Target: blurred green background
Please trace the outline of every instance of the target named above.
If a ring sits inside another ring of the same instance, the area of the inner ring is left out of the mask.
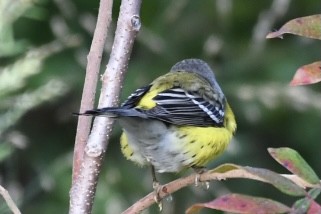
[[[285,0],[263,1],[210,0],[198,1],[176,0],[143,1],[141,10],[142,28],[135,43],[122,95],[122,101],[136,88],[147,84],[159,75],[166,73],[175,62],[185,58],[202,58],[210,64],[234,111],[239,125],[236,136],[223,156],[209,164],[208,169],[227,162],[243,165],[268,168],[280,173],[288,173],[267,154],[267,147],[290,147],[297,150],[317,172],[321,176],[320,162],[321,146],[321,105],[320,84],[301,87],[288,87],[296,69],[302,65],[320,60],[320,41],[286,35],[284,39],[265,40],[265,35],[281,26],[290,19],[320,13],[321,8],[320,1],[295,1]],[[99,5],[99,1],[71,0],[37,0],[33,1],[13,0],[0,0],[0,184],[7,189],[24,213],[68,213],[72,157],[77,119],[70,114],[79,110],[86,64]],[[98,186],[93,213],[118,213],[152,190],[149,168],[140,168],[128,161],[121,155],[119,143],[120,127],[116,125],[107,152],[105,162]],[[238,179],[216,182],[212,182],[209,190],[199,187],[190,187],[173,194],[173,199],[165,200],[163,213],[183,213],[186,208],[197,202],[205,202],[225,193],[233,192],[271,198],[291,205],[297,198],[287,196],[266,184]],[[102,65],[103,72],[110,53],[120,2],[115,0],[113,8],[113,22],[105,49]],[[164,183],[191,172],[187,171],[179,174],[159,174],[160,181]],[[1,197],[0,202],[0,213],[10,213]],[[146,213],[158,212],[156,205]]]

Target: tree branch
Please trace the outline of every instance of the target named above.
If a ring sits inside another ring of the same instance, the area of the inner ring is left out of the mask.
[[[241,169],[235,169],[230,171],[222,172],[214,172],[211,170],[204,173],[200,175],[194,173],[188,176],[181,178],[175,180],[171,182],[161,186],[158,193],[160,200],[183,188],[190,185],[195,185],[196,178],[200,180],[198,181],[204,182],[218,180],[222,180],[234,178],[242,178],[260,181],[269,183],[268,181],[258,176],[248,173]],[[140,213],[155,203],[155,191],[153,191],[124,211],[122,214],[127,214]],[[282,176],[287,178],[299,186],[305,188],[309,187],[310,188],[317,187],[304,181],[296,175],[280,174]]]
[[[120,92],[124,76],[127,70],[128,63],[132,49],[134,40],[141,26],[139,15],[141,0],[122,0],[113,46],[108,64],[102,79],[102,88],[98,107],[114,106],[118,103],[118,99]],[[112,129],[113,120],[109,118],[97,117],[94,121],[91,133],[89,137],[84,151],[85,151],[80,169],[79,174],[71,189],[71,196],[69,213],[74,214],[91,213],[92,207],[101,166]]]
[[[98,77],[99,75],[101,61],[105,43],[112,18],[111,19],[113,0],[101,0],[100,2],[99,11],[98,15],[97,22],[91,46],[90,51],[87,57],[87,61],[86,74],[83,91],[80,107],[80,113],[88,109],[92,109],[94,105],[94,101]],[[78,176],[84,153],[84,149],[87,141],[90,130],[91,123],[92,119],[89,117],[79,117],[75,141],[74,153],[73,164],[73,176],[72,181],[75,182]]]
[[[6,202],[8,206],[12,212],[14,214],[21,214],[20,210],[18,208],[10,196],[7,190],[0,185],[0,193]]]

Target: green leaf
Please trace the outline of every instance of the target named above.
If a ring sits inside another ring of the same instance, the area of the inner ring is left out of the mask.
[[[316,188],[309,190],[309,197],[306,197],[302,199],[296,201],[293,206],[295,213],[320,213],[321,209],[320,205],[317,204],[313,199],[314,199],[320,194],[321,190]],[[320,211],[318,212],[314,212],[318,210]],[[311,212],[308,211],[310,210]]]
[[[309,16],[298,18],[291,20],[284,25],[277,31],[269,33],[266,37],[267,39],[274,38],[279,37],[277,38],[282,38],[283,34],[287,34],[285,33],[292,34],[321,40],[321,15],[312,15],[310,16]]]
[[[198,203],[193,205],[187,209],[186,214],[192,214],[199,213],[202,208],[208,208],[227,212],[242,213],[285,213],[290,211],[291,209],[285,205],[278,202],[270,199],[250,196],[238,194],[228,194],[206,203]]]
[[[210,170],[211,174],[212,172],[215,173],[223,173],[233,170],[237,169],[241,169],[243,167],[233,164],[223,164],[219,166],[212,170]]]
[[[320,184],[320,180],[316,174],[313,170],[308,164],[300,155],[299,153],[292,149],[284,147],[285,148],[269,148],[268,150],[271,156],[291,172],[311,184]]]
[[[306,191],[300,186],[299,186],[291,180],[270,170],[259,168],[249,167],[245,167],[237,165],[231,164],[223,164],[214,169],[208,172],[211,173],[218,174],[216,173],[222,174],[220,179],[233,178],[242,178],[255,180],[271,184],[282,192],[290,195],[297,196],[301,196],[306,195]]]
[[[292,181],[272,171],[265,169],[249,167],[243,167],[243,169],[249,173],[250,173],[259,177],[265,181],[271,184],[282,192],[288,194],[288,195],[299,196],[305,195],[306,193],[304,189],[296,184]]]
[[[0,146],[0,163],[12,154],[14,150],[11,145],[10,145],[7,143],[1,143]]]
[[[309,190],[308,194],[310,198],[315,199],[316,199],[321,192],[321,189],[319,188],[314,188],[310,190]]]
[[[316,83],[321,81],[321,61],[318,61],[311,64],[305,65],[299,68],[293,78],[290,84],[292,86],[304,85]]]

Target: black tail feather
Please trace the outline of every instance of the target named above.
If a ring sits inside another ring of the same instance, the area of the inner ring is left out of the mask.
[[[115,117],[133,117],[148,118],[148,117],[145,113],[134,108],[115,107],[107,107],[105,108],[104,108],[88,110],[82,113],[73,113],[73,115],[80,116],[84,115],[85,116],[96,116]]]
[[[131,113],[135,112],[128,109],[124,109],[120,107],[106,107],[108,108],[104,108],[88,110],[82,113],[73,113],[73,115],[80,116],[103,116],[110,117],[127,116],[138,116],[136,115],[131,115]]]

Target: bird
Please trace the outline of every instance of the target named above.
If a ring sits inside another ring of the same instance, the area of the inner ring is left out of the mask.
[[[226,149],[234,134],[237,126],[234,114],[222,90],[216,80],[215,75],[209,65],[204,61],[200,59],[184,59],[173,65],[169,72],[157,78],[149,85],[139,88],[127,98],[120,107],[108,107],[89,110],[77,115],[96,116],[102,116],[114,118],[118,121],[123,131],[120,138],[121,151],[127,159],[134,162],[140,166],[151,165],[153,180],[153,186],[157,186],[158,182],[156,178],[156,173],[172,173],[178,172],[191,167],[201,174],[206,164],[217,157]]]

